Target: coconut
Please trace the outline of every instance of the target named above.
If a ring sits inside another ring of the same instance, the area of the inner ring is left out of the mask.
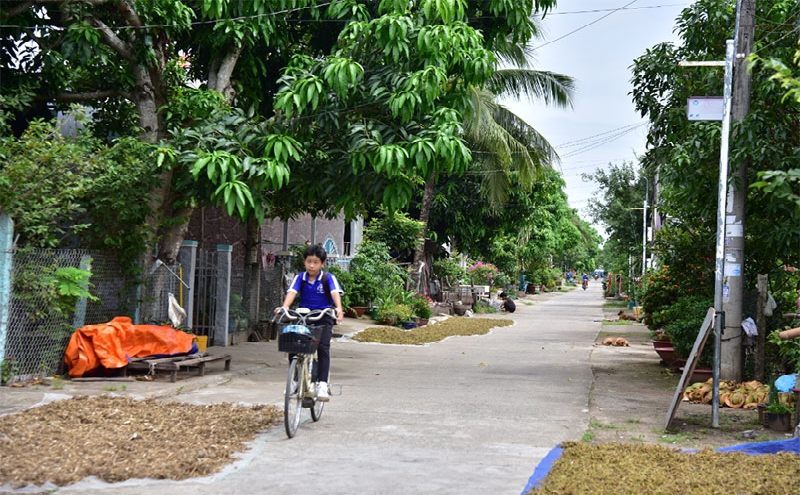
[[[758,392],[754,391],[755,390],[751,390],[747,392],[743,408],[748,409],[757,407],[760,398]]]
[[[759,381],[755,380],[750,380],[752,381],[744,382],[744,384],[745,388],[749,390],[756,390],[763,385]]]
[[[740,408],[744,405],[746,396],[744,391],[738,389],[728,393],[726,397],[724,402],[726,406],[733,408]]]

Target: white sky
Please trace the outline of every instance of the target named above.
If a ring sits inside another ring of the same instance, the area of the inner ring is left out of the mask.
[[[675,20],[683,9],[691,5],[691,0],[559,0],[557,9],[547,14],[543,21],[544,39],[534,42],[536,49],[531,68],[565,74],[576,79],[575,110],[549,108],[540,103],[505,101],[506,105],[535,128],[554,146],[561,157],[560,169],[566,182],[569,206],[577,209],[583,218],[590,221],[584,209],[597,185],[581,180],[582,173],[592,173],[599,168],[606,168],[609,163],[636,162],[636,157],[646,150],[646,122],[635,110],[629,94],[632,90],[630,68],[634,59],[644,54],[646,50],[661,42],[677,42],[674,32]]]

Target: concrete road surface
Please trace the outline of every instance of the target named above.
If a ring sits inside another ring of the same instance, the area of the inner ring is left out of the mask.
[[[559,442],[580,439],[588,424],[588,397],[592,383],[589,355],[601,324],[603,299],[599,283],[592,283],[588,290],[530,296],[518,303],[514,326],[497,328],[485,336],[457,337],[425,346],[361,344],[344,338],[333,345],[332,382],[341,383],[341,395],[333,397],[319,423],[310,422],[307,412],[295,438],[288,440],[281,426],[257,438],[249,452],[218,475],[181,481],[132,480],[112,485],[90,479],[62,489],[58,493],[171,494],[383,494],[491,495],[520,493],[539,461]],[[202,403],[223,401],[282,405],[286,359],[275,353],[258,369],[203,388],[179,394],[178,400]]]

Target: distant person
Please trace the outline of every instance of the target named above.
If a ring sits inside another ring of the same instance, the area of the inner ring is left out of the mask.
[[[501,310],[511,313],[514,313],[516,309],[516,306],[513,300],[509,297],[507,293],[501,292],[498,297],[501,299]]]

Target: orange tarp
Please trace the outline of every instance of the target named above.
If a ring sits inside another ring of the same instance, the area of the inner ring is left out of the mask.
[[[126,366],[130,358],[137,358],[155,355],[168,355],[189,353],[192,348],[193,335],[174,329],[169,326],[143,325],[133,325],[129,317],[117,317],[105,324],[89,325],[77,329],[71,338],[64,355],[64,360],[68,367],[70,376],[79,377],[101,366],[108,368],[120,368]]]

